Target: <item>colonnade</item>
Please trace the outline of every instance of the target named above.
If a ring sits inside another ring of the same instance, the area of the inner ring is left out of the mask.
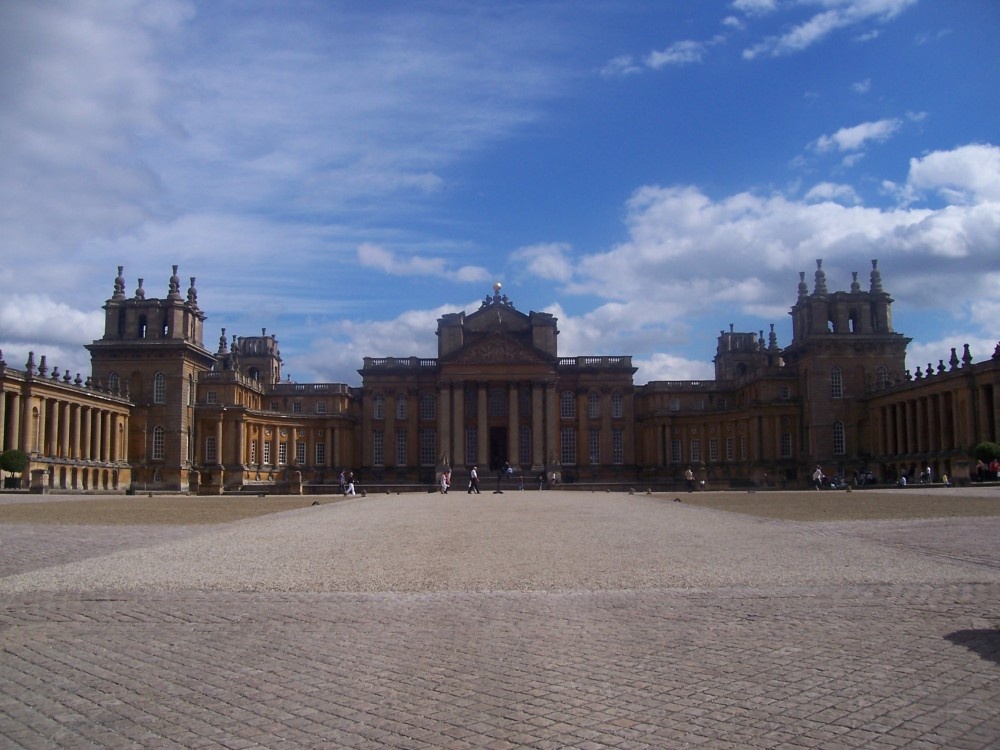
[[[46,396],[24,396],[16,392],[4,392],[0,404],[0,450],[19,449],[39,457],[112,463],[128,461],[125,437],[128,425],[128,412]]]

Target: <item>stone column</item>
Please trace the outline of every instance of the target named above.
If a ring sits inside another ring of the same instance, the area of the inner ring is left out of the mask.
[[[532,382],[531,386],[532,392],[532,408],[531,412],[532,428],[532,471],[542,471],[545,467],[544,445],[545,441],[545,419],[543,382]]]
[[[488,388],[486,383],[480,382],[477,387],[477,414],[476,418],[477,432],[477,456],[475,460],[481,471],[485,471],[489,469],[488,420]]]
[[[82,458],[81,438],[81,415],[82,407],[79,405],[73,405],[70,418],[71,426],[71,452],[70,457],[74,459],[78,459]]]
[[[214,433],[216,440],[216,464],[223,465],[223,420],[224,413],[220,413],[220,415],[216,422]]]
[[[22,404],[21,409],[21,420],[22,438],[21,445],[24,452],[29,453],[37,452],[37,447],[35,444],[35,432],[36,426],[33,422],[32,416],[33,406],[33,398],[27,395],[21,399]]]
[[[46,416],[47,426],[43,432],[45,445],[44,450],[48,455],[54,458],[59,456],[59,403],[54,399],[45,399],[43,402],[43,410]]]
[[[559,402],[557,390],[557,383],[554,379],[545,383],[545,464],[560,464],[559,431]]]
[[[448,459],[448,466],[451,467],[455,456],[451,441],[452,419],[449,383],[438,383],[438,389],[436,422],[438,438],[436,462],[446,455]]]
[[[7,394],[0,387],[0,453],[7,449],[5,443],[6,435],[6,410]]]
[[[508,387],[508,447],[507,451],[508,455],[507,459],[511,466],[520,465],[519,446],[519,390],[517,382],[511,382]]]
[[[72,405],[68,402],[59,402],[60,413],[59,428],[60,456],[64,458],[71,458],[70,445],[70,418]]]
[[[112,435],[111,424],[111,413],[105,410],[102,415],[102,432],[101,455],[102,460],[106,462],[110,460],[111,451],[110,447]]]
[[[452,458],[452,468],[468,464],[465,454],[466,443],[465,438],[465,391],[463,382],[459,381],[454,383],[451,395],[453,410],[453,446],[454,454]]]
[[[79,419],[80,423],[80,439],[79,458],[82,460],[89,460],[90,456],[90,407],[85,406],[81,406]]]

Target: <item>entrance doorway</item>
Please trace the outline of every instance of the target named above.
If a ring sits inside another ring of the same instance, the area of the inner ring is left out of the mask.
[[[501,470],[505,463],[510,462],[507,455],[508,445],[508,432],[507,427],[499,426],[501,427],[490,427],[489,432],[489,470],[495,472]]]

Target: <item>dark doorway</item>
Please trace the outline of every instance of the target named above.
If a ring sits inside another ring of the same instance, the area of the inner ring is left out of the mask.
[[[508,462],[507,451],[508,447],[507,442],[508,431],[506,427],[490,427],[489,432],[489,458],[491,471],[498,471]]]

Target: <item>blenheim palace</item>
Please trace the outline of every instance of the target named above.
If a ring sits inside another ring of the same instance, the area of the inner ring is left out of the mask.
[[[975,363],[968,348],[910,372],[904,366],[908,338],[892,329],[891,300],[874,260],[866,290],[855,276],[847,291],[830,291],[819,260],[811,290],[802,271],[792,317],[792,342],[781,348],[774,333],[723,330],[718,337],[714,380],[635,383],[630,355],[559,356],[557,319],[548,313],[519,311],[496,284],[477,311],[448,313],[437,320],[438,357],[364,357],[361,386],[283,381],[278,340],[272,335],[220,337],[214,352],[204,346],[205,313],[199,306],[194,277],[184,293],[175,266],[164,298],[148,298],[142,284],[128,297],[121,267],[106,304],[104,337],[89,344],[93,373],[84,379],[31,354],[19,370],[0,359],[0,449],[21,449],[31,457],[25,480],[35,492],[321,493],[335,491],[341,470],[352,471],[361,488],[429,489],[449,469],[460,483],[475,465],[486,480],[509,462],[515,479],[531,490],[552,482],[583,488],[671,487],[691,468],[707,487],[804,487],[817,464],[829,476],[870,475],[882,483],[929,466],[935,475],[967,481],[972,446],[1000,435],[1000,345],[990,358]]]

